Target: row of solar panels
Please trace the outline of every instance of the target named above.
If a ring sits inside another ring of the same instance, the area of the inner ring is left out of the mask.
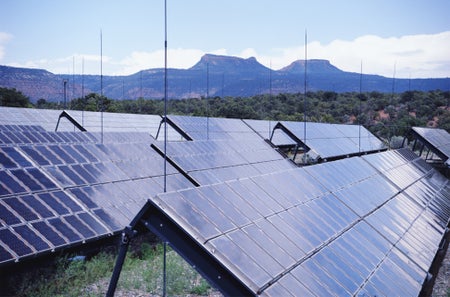
[[[17,143],[0,144],[0,201],[1,213],[0,228],[5,237],[1,236],[0,245],[2,247],[1,262],[17,261],[23,258],[118,232],[126,226],[138,212],[148,198],[162,192],[164,185],[164,173],[163,158],[156,152],[163,149],[163,144],[153,140],[147,134],[141,133],[140,142],[124,143],[121,133],[104,133],[112,139],[118,139],[115,143],[97,143],[85,133],[77,132],[64,132],[67,137],[76,141],[25,144],[21,141]],[[243,177],[295,167],[292,162],[286,160],[262,139],[238,145],[228,141],[192,142],[182,142],[168,143],[168,157],[176,167],[200,184],[205,184]],[[193,183],[169,164],[166,169],[168,175],[166,183],[168,191],[193,187]],[[62,132],[44,132],[55,140]],[[10,132],[19,135],[23,134],[23,127],[17,132]],[[79,231],[77,224],[84,219]],[[189,156],[183,157],[186,152],[191,152]],[[88,226],[96,226],[93,230]]]
[[[409,150],[403,149],[398,151],[392,151],[250,177],[192,189],[186,189],[158,195],[150,200],[139,216],[134,221],[136,225],[146,221],[146,226],[170,242],[176,250],[197,267],[209,267],[202,272],[227,295],[238,292],[250,295],[279,296],[418,296],[428,275],[428,271],[446,233],[450,215],[450,185],[448,181]],[[242,288],[230,288],[226,281],[233,277]],[[197,258],[189,246],[204,250]],[[220,271],[220,267],[225,267],[224,274],[216,275],[205,270]]]
[[[273,122],[255,121],[253,128],[247,120],[212,119],[171,116],[171,123],[195,141],[167,142],[167,180],[164,179],[164,144],[145,133],[132,132],[73,132],[73,124],[67,132],[54,132],[42,125],[24,120],[26,112],[51,124],[48,111],[9,109],[1,108],[0,113],[0,176],[0,266],[120,232],[126,226],[149,220],[147,227],[170,242],[179,253],[198,267],[220,267],[225,275],[219,275],[203,270],[206,277],[225,293],[240,292],[251,295],[285,296],[312,295],[394,295],[417,296],[448,226],[450,215],[450,187],[448,181],[409,150],[390,151],[302,168],[287,160],[262,138],[272,129]],[[363,129],[351,127],[345,137],[354,144],[356,130],[360,144]],[[11,114],[21,114],[19,123],[14,119],[4,117],[5,110]],[[300,137],[304,131],[291,125],[289,132]],[[343,145],[336,138],[330,137],[329,144]],[[133,115],[116,115],[123,119],[134,119]],[[155,217],[167,219],[162,223],[152,221]],[[235,278],[233,288],[224,282]],[[203,257],[193,258],[196,253],[202,253]],[[315,139],[326,137],[325,132]],[[166,184],[168,193],[162,193]]]
[[[22,258],[83,242],[120,231],[136,214],[149,196],[163,191],[163,164],[159,155],[154,152],[149,143],[136,143],[94,144],[89,141],[85,143],[45,144],[37,144],[0,146],[0,204],[1,212],[0,230],[1,262],[17,261]],[[192,186],[190,182],[182,176],[173,167],[168,166],[169,189],[179,189]],[[82,133],[72,132],[65,132],[74,137]],[[58,132],[46,132],[57,136]],[[144,133],[142,139],[147,140]]]
[[[169,115],[168,119],[170,124],[167,130],[168,140],[175,141],[183,140],[183,136],[176,131],[182,131],[185,136],[193,140],[213,140],[270,139],[275,146],[295,146],[306,147],[312,157],[325,159],[350,155],[362,152],[374,152],[386,149],[384,143],[362,126],[318,123],[280,122],[256,120],[196,117]],[[160,116],[74,111],[69,111],[68,114],[81,125],[98,140],[105,142],[114,140],[104,140],[102,132],[121,132],[131,138],[140,134],[135,132],[145,132],[160,140],[164,137]],[[4,124],[0,138],[3,143],[22,141],[26,143],[35,143],[35,138],[40,137],[36,141],[46,141],[46,131],[53,131],[56,126],[56,121],[61,113],[60,111],[0,107],[0,124]],[[9,130],[19,128],[25,125],[39,127],[45,131],[22,131],[21,140],[9,139],[14,137]],[[69,120],[62,117],[57,131],[74,131],[75,127]],[[295,138],[288,135],[282,130],[288,130]],[[329,145],[329,139],[333,140],[334,145]],[[277,127],[282,129],[273,129]]]

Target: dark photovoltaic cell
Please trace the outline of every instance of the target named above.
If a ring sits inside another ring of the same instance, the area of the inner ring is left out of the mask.
[[[26,225],[21,225],[14,227],[14,229],[15,233],[16,232],[23,238],[28,242],[37,250],[45,250],[50,248],[50,246],[28,226]]]
[[[51,225],[57,230],[66,238],[67,238],[69,242],[73,243],[78,241],[82,238],[69,226],[60,218],[53,218],[48,221],[50,225]]]
[[[3,243],[5,244],[18,255],[20,256],[24,256],[32,253],[32,251],[30,247],[29,247],[21,240],[11,231],[8,229],[0,229],[0,239],[1,237]]]
[[[0,208],[1,220],[7,224],[8,225],[12,225],[16,224],[21,223],[20,219],[15,215],[5,206],[0,203]]]
[[[29,208],[17,198],[13,197],[14,198],[6,198],[2,200],[8,205],[20,216],[26,221],[32,221],[38,219],[38,216]]]
[[[19,184],[19,182],[5,171],[0,171],[0,180],[4,185],[10,189],[9,193],[12,194],[24,193],[27,191],[23,186]]]
[[[48,218],[53,216],[53,214],[41,201],[41,200],[32,195],[25,195],[27,196],[22,196],[21,199],[42,218]]]
[[[44,221],[42,221],[38,222],[32,223],[32,226],[49,241],[53,244],[52,245],[56,247],[61,246],[67,244],[67,242],[52,228]]]

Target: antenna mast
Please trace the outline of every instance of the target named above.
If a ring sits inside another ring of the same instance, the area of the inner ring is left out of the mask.
[[[305,28],[305,58],[304,77],[304,142],[303,140],[304,146],[304,156],[306,159],[306,132],[307,110],[307,105],[306,101],[307,93],[307,31]]]
[[[100,100],[101,100],[100,106],[101,116],[101,143],[103,143],[103,111],[104,107],[103,100],[103,69],[102,62],[103,58],[102,51],[102,30],[100,30],[100,65],[100,84],[101,96]]]
[[[82,126],[84,126],[84,111],[85,107],[83,101],[84,103],[84,55],[82,58],[82,78],[81,76],[82,82],[81,94],[82,110]]]
[[[359,122],[358,120],[359,128],[359,134],[358,136],[359,142],[358,146],[359,150],[359,154],[361,151],[361,123],[362,105],[362,61],[361,59],[360,71],[360,75],[359,94]]]
[[[163,189],[165,193],[167,190],[167,131],[167,102],[168,92],[167,69],[167,0],[164,0],[164,38],[165,36],[164,45],[164,189]],[[164,240],[163,247],[163,296],[165,297],[166,295],[167,272],[166,269],[167,264],[166,255],[167,242]]]

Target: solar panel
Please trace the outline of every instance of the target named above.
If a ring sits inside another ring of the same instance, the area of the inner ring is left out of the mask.
[[[161,157],[149,146],[154,140],[145,133],[104,133],[107,142],[101,144],[96,135],[79,132],[44,132],[40,129],[27,126],[10,125],[7,132],[17,136],[16,140],[0,146],[0,249],[2,262],[20,261],[30,256],[70,246],[119,232],[131,221],[150,196],[162,191],[161,181],[164,171]],[[175,190],[194,186],[169,165],[167,169],[168,177],[168,189]],[[45,140],[34,138],[38,143],[25,142],[23,134],[28,129],[34,133],[45,135]]]
[[[224,140],[229,139],[240,140],[249,139],[256,140],[261,137],[243,121],[239,119],[224,118],[202,117],[183,116],[171,115],[168,117],[172,123],[182,130],[194,140]]]
[[[242,286],[233,290],[252,295],[274,295],[279,294],[297,296],[299,292],[309,295],[401,295],[418,296],[449,223],[450,191],[448,180],[440,178],[434,169],[425,170],[408,151],[402,150],[363,156],[302,168],[293,169],[158,195],[150,200],[144,208],[144,216],[149,228],[170,242],[179,253],[198,267],[214,267],[202,271],[225,295],[229,290],[229,283],[221,279],[235,278]],[[202,256],[197,258],[184,251],[195,247]],[[133,222],[137,222],[144,217],[136,217]],[[221,271],[221,275],[208,274]],[[398,174],[407,178],[395,178]],[[222,271],[220,267],[226,267],[226,272]],[[178,234],[176,239],[170,234]]]
[[[295,122],[283,121],[276,124],[275,131],[279,129],[286,131],[290,134],[294,135],[296,139],[294,142],[302,145],[306,145],[308,149],[308,154],[314,158],[327,159],[333,158],[365,152],[375,152],[386,149],[382,142],[365,128],[359,125],[346,125],[308,122],[304,123],[300,122]]]
[[[446,131],[442,129],[418,127],[412,127],[409,133],[410,138],[412,138],[412,149],[415,151],[427,161],[443,171],[448,178],[448,176],[450,165],[450,134]]]
[[[128,114],[120,113],[81,111],[71,110],[66,112],[90,132],[116,132],[126,134],[134,132],[144,132],[149,135],[155,136],[157,132],[161,118],[159,115],[150,115]],[[0,107],[0,122],[4,128],[0,127],[0,131],[4,131],[11,126],[16,126],[9,131],[33,132],[33,134],[26,134],[32,137],[38,132],[54,131],[58,122],[58,119],[62,111],[58,110],[34,109],[6,107]],[[64,131],[73,132],[76,128],[71,122],[62,117],[58,126],[58,131]],[[25,135],[20,134],[22,138]],[[34,141],[29,143],[35,143]]]
[[[166,149],[168,158],[175,163],[185,172],[201,184],[208,184],[245,177],[253,176],[268,172],[273,172],[297,167],[293,163],[286,159],[260,138],[253,140],[242,140],[238,142],[229,140],[190,141],[178,142],[168,142]],[[162,154],[164,149],[163,143],[155,142],[155,145]]]

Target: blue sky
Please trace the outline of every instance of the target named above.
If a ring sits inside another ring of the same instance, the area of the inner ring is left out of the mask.
[[[167,0],[168,18],[168,67],[190,68],[206,53],[229,55],[247,58],[253,56],[261,63],[273,69],[279,69],[298,59],[304,59],[305,30],[308,36],[308,59],[326,59],[343,70],[359,72],[362,63],[364,73],[394,76],[407,78],[426,77],[450,77],[450,0],[318,0],[314,1],[296,0]],[[1,0],[0,5],[0,65],[46,69],[54,73],[100,74],[100,30],[103,43],[103,75],[131,74],[144,69],[164,66],[164,0],[146,0]]]

